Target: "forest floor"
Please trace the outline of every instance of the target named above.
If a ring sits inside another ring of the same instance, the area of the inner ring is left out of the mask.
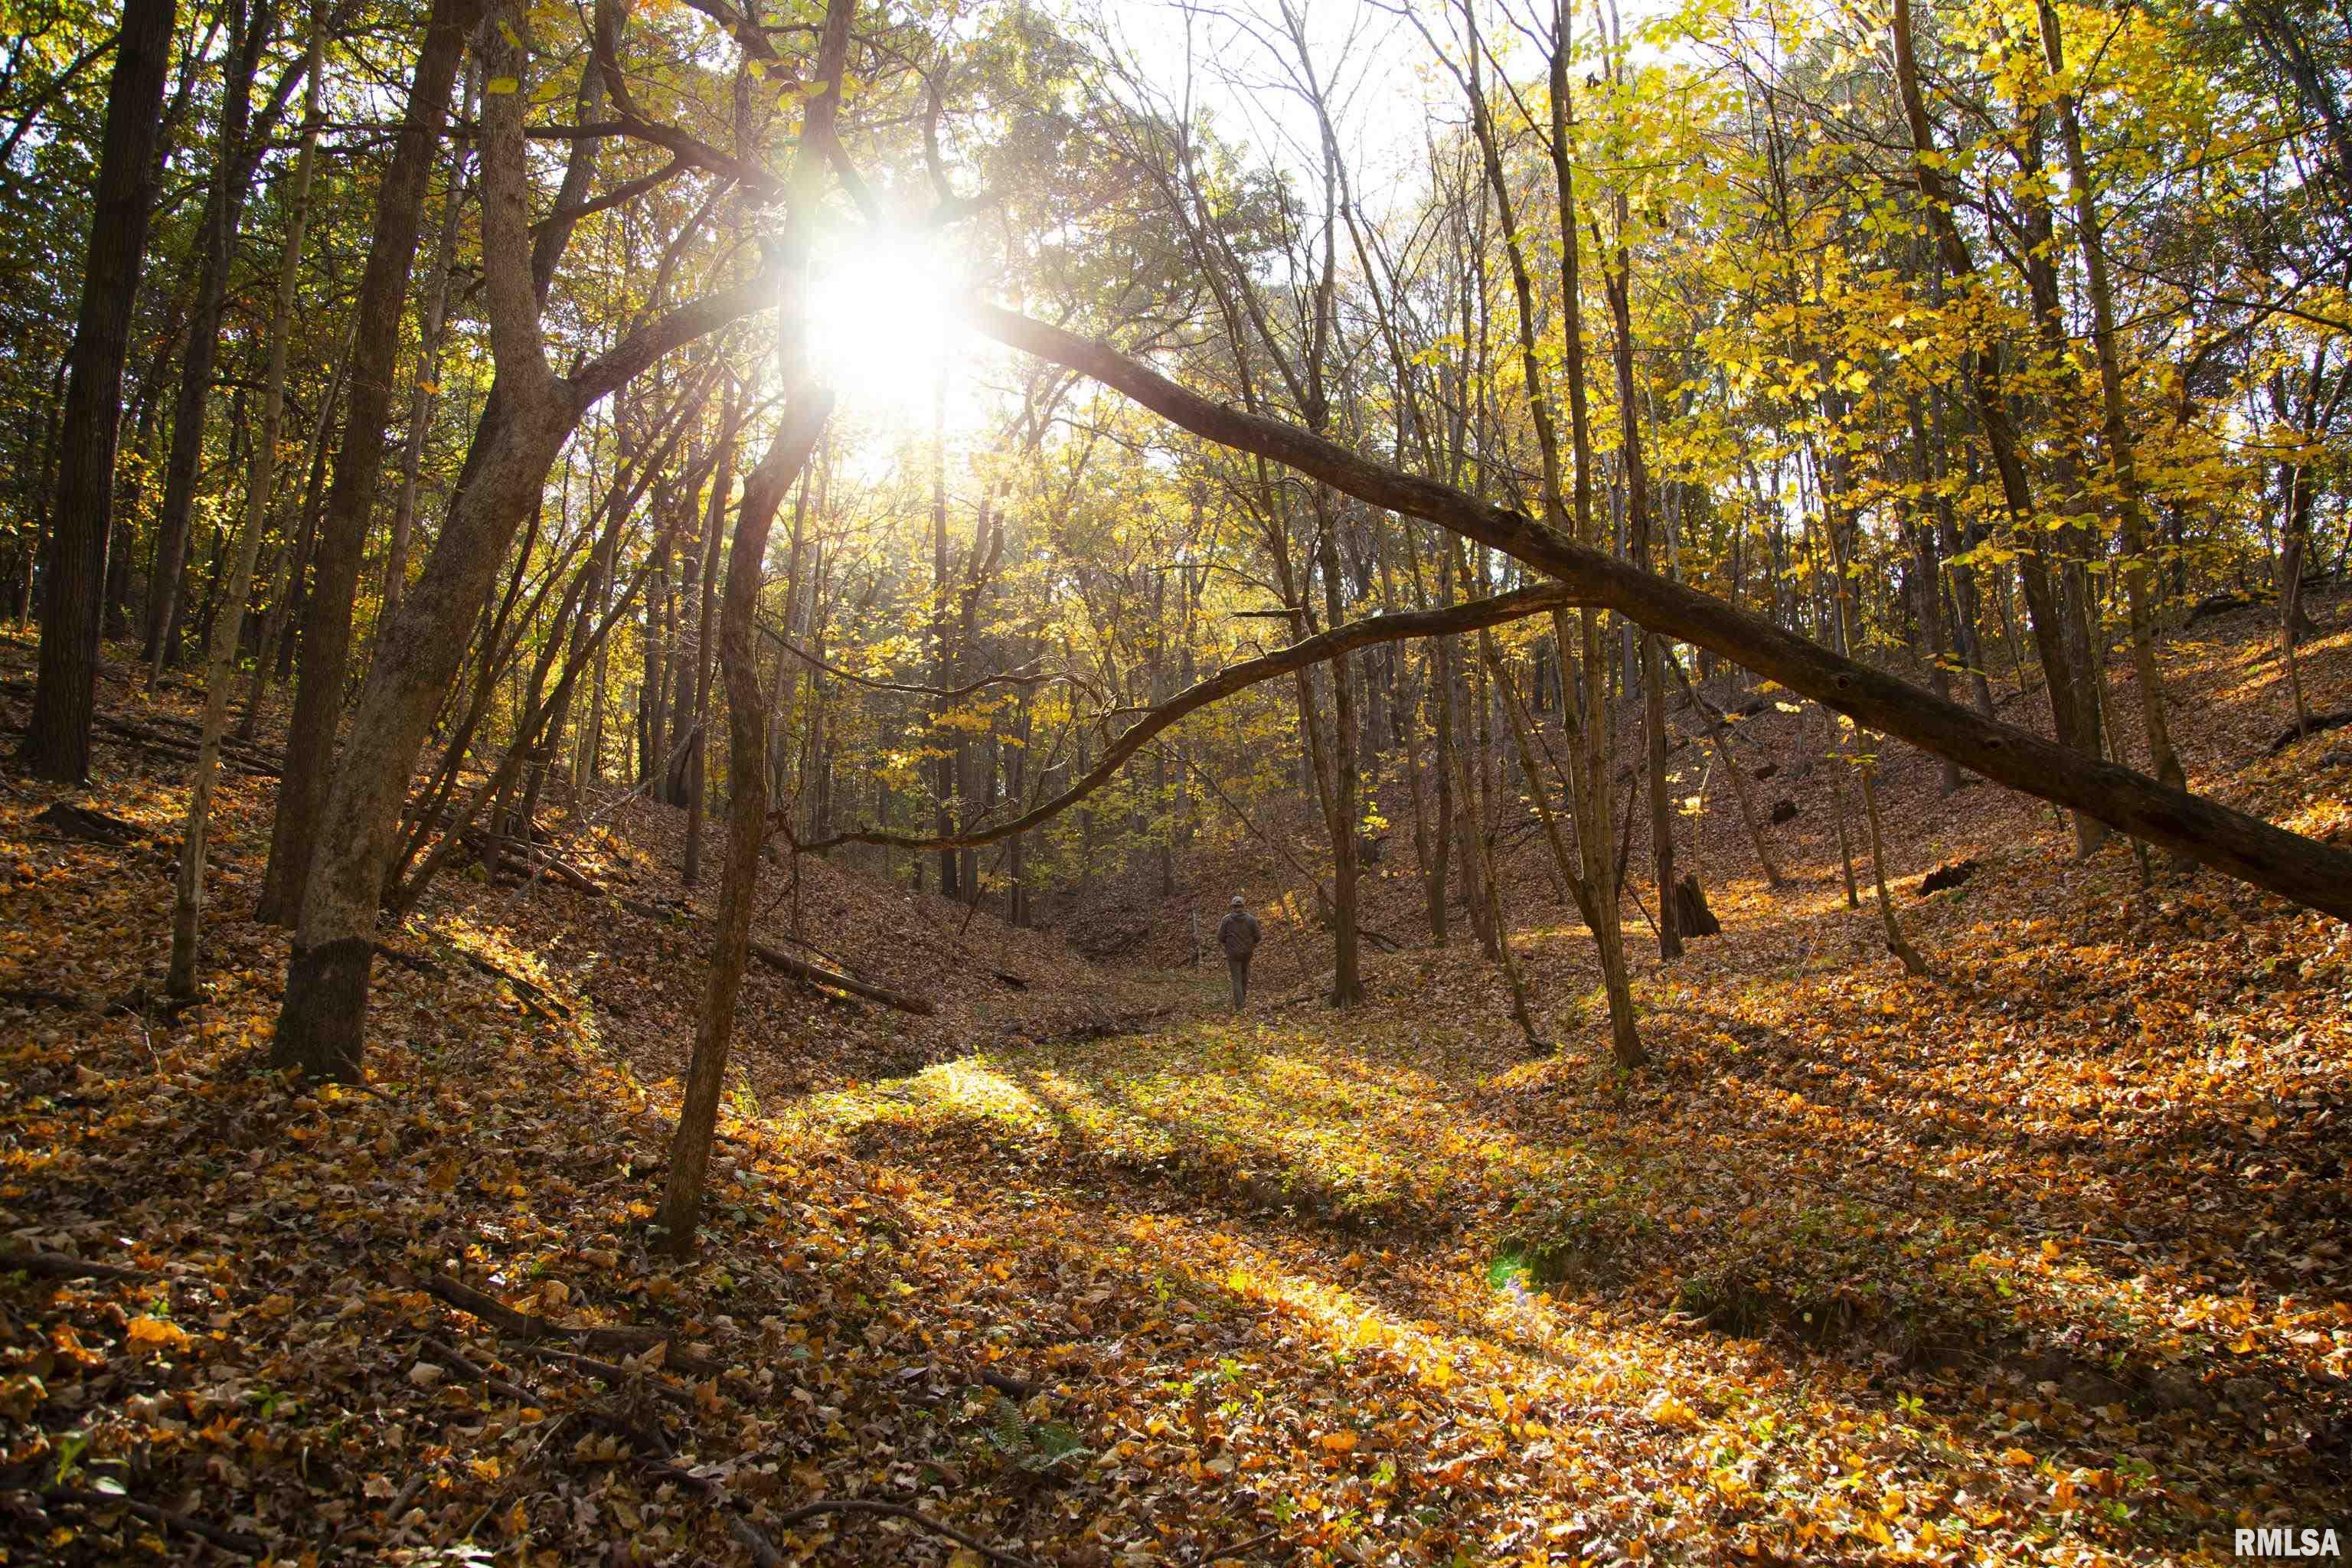
[[[73,839],[41,815],[66,794],[0,777],[0,1546],[10,1561],[721,1562],[1108,1564],[2223,1561],[2237,1526],[2352,1527],[2352,933],[2213,877],[2141,879],[2121,846],[2082,862],[2046,810],[1978,787],[1945,801],[1925,759],[1886,761],[1898,909],[1936,973],[1906,979],[1843,897],[1817,778],[1781,845],[1797,883],[1768,893],[1736,827],[1707,821],[1696,854],[1727,933],[1636,982],[1655,1067],[1623,1079],[1604,1070],[1584,941],[1526,855],[1509,884],[1552,1055],[1530,1055],[1470,940],[1370,957],[1365,1009],[1328,1012],[1305,935],[1277,924],[1252,1012],[1225,1017],[1211,968],[1092,967],[1052,938],[811,864],[802,871],[798,932],[829,961],[940,1004],[921,1018],[755,973],[701,1254],[678,1266],[646,1245],[701,965],[697,933],[549,885],[450,878],[395,938],[422,965],[380,965],[368,1088],[291,1094],[262,1068],[287,939],[245,919],[267,841],[268,781],[240,774],[226,793],[206,1004],[174,1012],[156,999],[184,765],[151,742],[107,743],[86,804],[135,825],[127,844]],[[2197,784],[2310,833],[2352,836],[2352,732],[2266,749],[2282,718],[2254,616],[2169,645]],[[614,890],[675,894],[675,812],[612,801],[565,852]],[[2305,665],[2315,707],[2352,707],[2352,606],[2333,600]],[[189,711],[110,684],[108,711],[152,732]],[[1245,885],[1246,849],[1202,849],[1198,886]],[[1966,886],[1922,899],[1919,873],[1960,854],[1979,862]],[[1383,927],[1410,941],[1410,878],[1376,887]],[[793,934],[782,872],[763,931]]]

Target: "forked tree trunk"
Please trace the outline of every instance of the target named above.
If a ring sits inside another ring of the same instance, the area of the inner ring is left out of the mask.
[[[588,408],[672,351],[772,302],[775,279],[765,273],[653,320],[567,379],[549,368],[530,260],[529,178],[522,122],[522,93],[485,93],[481,146],[485,271],[482,293],[498,373],[441,533],[397,621],[384,630],[353,721],[352,742],[334,775],[307,883],[272,1057],[275,1067],[352,1081],[363,1077],[366,1013],[376,910],[398,844],[401,806],[426,735],[467,647],[466,628],[478,613],[520,523],[541,501],[550,467]],[[522,80],[529,63],[516,0],[498,0],[500,25],[483,33],[486,79]]]

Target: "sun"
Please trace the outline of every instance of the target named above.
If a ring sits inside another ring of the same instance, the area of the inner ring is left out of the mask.
[[[843,237],[816,258],[809,297],[810,345],[817,374],[834,388],[845,413],[879,422],[905,426],[929,421],[940,373],[950,363],[960,330],[953,309],[959,272],[952,257],[932,236],[866,234]]]

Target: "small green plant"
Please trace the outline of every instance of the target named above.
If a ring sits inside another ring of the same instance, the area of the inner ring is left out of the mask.
[[[747,1073],[739,1068],[736,1084],[730,1089],[728,1097],[730,1108],[740,1120],[750,1121],[758,1119],[761,1113],[760,1102],[752,1089]]]
[[[1010,1398],[998,1394],[987,1439],[1010,1464],[1027,1474],[1041,1475],[1049,1473],[1064,1463],[1078,1461],[1093,1457],[1072,1428],[1061,1422],[1031,1423]]]
[[[68,1431],[60,1435],[58,1443],[58,1460],[53,1484],[62,1485],[79,1469],[79,1456],[88,1449],[90,1440],[89,1431]]]

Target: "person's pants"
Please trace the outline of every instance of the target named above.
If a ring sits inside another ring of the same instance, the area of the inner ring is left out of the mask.
[[[1237,1012],[1244,1005],[1249,963],[1249,958],[1228,958],[1231,985],[1233,1009]]]

